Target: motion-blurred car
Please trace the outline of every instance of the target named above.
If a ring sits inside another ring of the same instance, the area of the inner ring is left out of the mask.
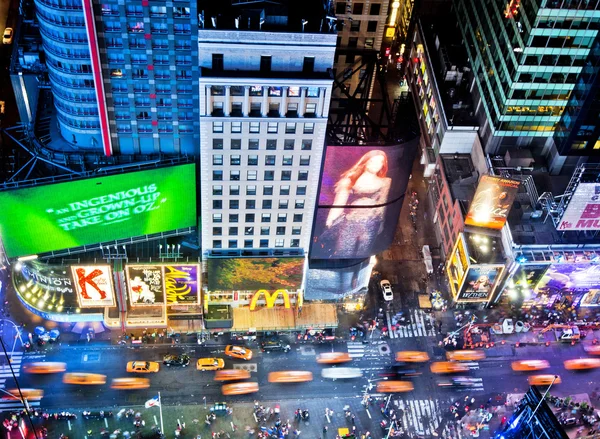
[[[132,361],[127,363],[126,370],[127,372],[142,373],[155,373],[159,371],[160,367],[159,362],[136,361]]]
[[[288,383],[307,382],[313,380],[313,374],[308,371],[280,371],[276,372],[270,372],[268,376],[268,381],[271,383]]]
[[[406,392],[414,390],[414,386],[412,382],[406,381],[381,381],[377,383],[377,392],[382,393],[395,393]]]
[[[568,360],[564,361],[564,367],[569,370],[583,370],[596,368],[600,367],[600,359],[596,358],[583,358],[579,359]]]
[[[65,371],[67,367],[66,363],[60,362],[32,362],[34,363],[29,363],[23,366],[24,371],[28,373],[35,374],[44,374],[61,373]]]
[[[455,377],[448,380],[442,380],[437,382],[437,385],[440,387],[466,388],[482,387],[482,383],[481,378],[477,379],[478,378],[464,377]]]
[[[268,341],[264,341],[260,344],[262,352],[273,352],[282,351],[286,353],[291,350],[290,344],[285,342],[281,340],[270,340]]]
[[[480,360],[485,359],[485,352],[481,350],[459,350],[455,351],[450,351],[446,353],[447,361],[476,361]]]
[[[208,370],[219,370],[224,368],[224,360],[220,358],[199,358],[196,365],[197,370],[205,371]]]
[[[329,368],[323,369],[321,373],[323,378],[332,379],[349,379],[358,378],[362,377],[362,371],[360,368],[342,367],[333,368]]]
[[[397,378],[411,378],[422,375],[422,373],[420,370],[412,369],[406,367],[400,366],[392,366],[377,374],[382,377]]]
[[[519,361],[514,361],[510,364],[513,371],[535,371],[549,368],[550,366],[549,362],[545,360],[523,360]]]
[[[63,376],[63,383],[67,384],[84,385],[102,385],[106,383],[106,375],[90,373],[65,373]]]
[[[23,395],[23,398],[29,400],[29,401],[42,399],[44,395],[44,391],[40,389],[22,388],[20,393]],[[20,400],[21,398],[19,394],[19,389],[6,389],[5,393],[2,394],[2,400]]]
[[[113,389],[122,390],[130,390],[145,389],[150,387],[150,380],[146,378],[130,377],[124,378],[117,378],[113,379],[110,387]]]
[[[215,373],[214,381],[229,381],[249,379],[251,375],[250,371],[237,369],[225,369],[219,370]]]
[[[534,385],[540,385],[540,386],[552,384],[554,381],[554,384],[559,384],[562,382],[560,376],[556,375],[547,374],[545,375],[535,375],[528,377],[528,383],[533,386]]]
[[[13,37],[14,33],[13,28],[7,27],[4,32],[2,41],[4,45],[5,44],[11,44],[13,40]]]
[[[177,355],[175,354],[168,354],[163,357],[163,364],[169,367],[172,366],[176,366],[185,367],[189,365],[190,361],[190,357],[186,354]]]
[[[397,352],[395,357],[397,362],[408,362],[412,363],[427,362],[430,358],[427,352],[415,351],[401,351]]]
[[[387,280],[383,280],[380,282],[380,286],[382,291],[383,297],[385,301],[392,301],[393,299],[393,291],[390,282]]]
[[[600,345],[588,345],[584,347],[584,348],[587,353],[593,355],[600,355]]]
[[[461,373],[469,371],[469,367],[463,364],[455,362],[435,362],[431,364],[430,369],[432,373],[440,374],[453,373]]]
[[[254,393],[259,391],[259,386],[257,382],[242,382],[238,383],[226,384],[222,386],[222,391],[223,395],[238,395],[243,394]]]
[[[334,364],[339,363],[348,362],[352,360],[351,356],[347,353],[339,352],[328,352],[326,353],[322,353],[318,355],[316,359],[317,363],[324,364]]]
[[[248,361],[252,358],[252,350],[241,346],[227,345],[224,354],[233,358],[240,359]]]

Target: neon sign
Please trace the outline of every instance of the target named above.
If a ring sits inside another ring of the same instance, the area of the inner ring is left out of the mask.
[[[520,0],[510,0],[510,1],[507,5],[504,11],[504,14],[505,18],[513,18],[518,14],[520,6]]]

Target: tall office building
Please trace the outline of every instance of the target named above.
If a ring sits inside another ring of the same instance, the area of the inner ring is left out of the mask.
[[[121,154],[197,154],[198,112],[197,83],[197,69],[192,69],[197,59],[197,22],[196,3],[185,0],[153,0],[151,4],[146,0],[137,4],[108,0],[98,3],[87,0],[35,0],[49,71],[49,75],[62,136],[76,148],[103,151],[106,155]]]
[[[327,27],[325,2],[315,1],[279,3],[261,2],[248,6],[243,2],[233,2],[228,6],[207,0],[199,3],[199,11],[204,27],[199,30],[201,171],[202,251],[206,256],[241,256],[302,255],[308,251],[322,162],[332,81],[327,71],[333,65],[336,37]]]
[[[563,114],[588,58],[600,26],[599,2],[582,0],[569,1],[555,0],[512,0],[508,2],[497,0],[455,0],[454,5],[458,22],[475,76],[476,91],[481,101],[479,113],[482,117],[481,132],[487,152],[500,153],[513,146],[529,147],[549,157],[551,171],[556,167],[554,161],[557,156],[552,137]]]

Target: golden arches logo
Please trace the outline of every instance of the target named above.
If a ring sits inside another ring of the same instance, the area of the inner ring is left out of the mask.
[[[257,303],[261,296],[264,295],[266,304],[266,308],[273,308],[275,305],[275,303],[280,294],[282,294],[284,302],[284,307],[289,310],[290,306],[290,301],[289,296],[287,291],[282,289],[276,290],[275,292],[271,293],[264,289],[262,290],[258,290],[253,296],[250,302],[249,308],[252,311],[256,309]]]

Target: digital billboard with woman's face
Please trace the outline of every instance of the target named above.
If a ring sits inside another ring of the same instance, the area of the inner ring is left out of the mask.
[[[328,146],[326,153],[310,257],[318,259],[338,258],[343,259],[364,258],[375,254],[387,248],[392,242],[399,214],[411,171],[417,147],[417,140],[403,144],[391,146]]]

